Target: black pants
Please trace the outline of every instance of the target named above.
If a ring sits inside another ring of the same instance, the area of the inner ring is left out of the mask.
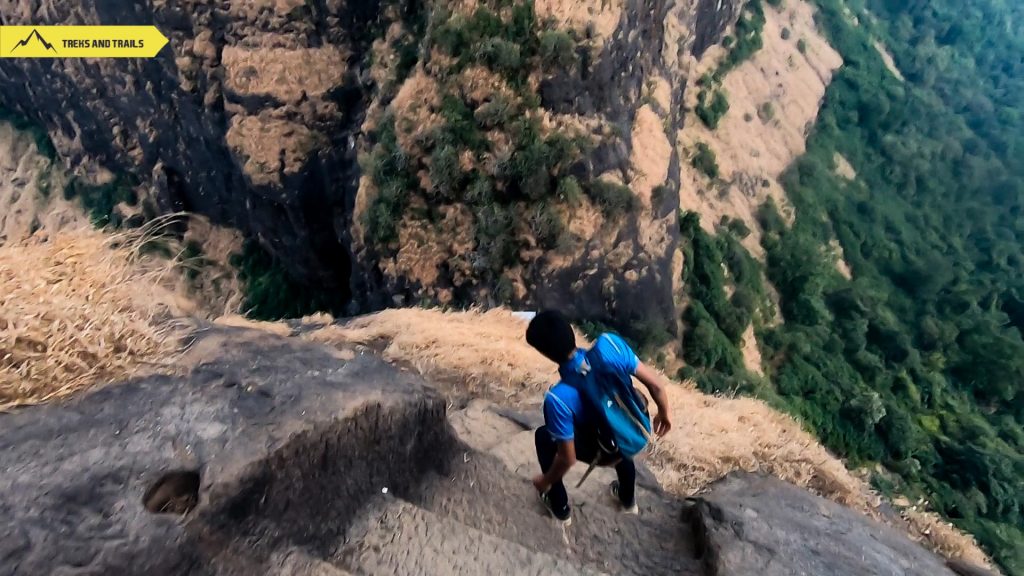
[[[633,504],[634,498],[636,471],[634,462],[630,459],[624,457],[615,467],[619,482],[619,497],[624,506],[629,506]],[[557,442],[553,439],[545,426],[541,426],[535,433],[535,442],[538,459],[542,472],[546,473],[554,462],[557,451]],[[588,433],[581,431],[577,431],[575,442],[576,457],[581,465],[587,465],[598,456],[597,438],[596,433]],[[552,485],[548,494],[550,503],[557,514],[564,514],[569,512],[569,505],[568,496],[563,482],[559,481]]]

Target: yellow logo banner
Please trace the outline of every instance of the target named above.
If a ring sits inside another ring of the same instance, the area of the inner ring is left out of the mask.
[[[168,43],[168,39],[154,26],[0,26],[0,57],[7,58],[152,58]]]

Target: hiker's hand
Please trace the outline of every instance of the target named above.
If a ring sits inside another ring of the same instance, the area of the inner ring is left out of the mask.
[[[532,482],[537,491],[542,494],[546,492],[551,488],[547,481],[544,474],[537,474],[532,480]]]
[[[653,426],[655,433],[658,437],[662,437],[672,429],[672,425],[667,414],[660,412],[654,417]]]

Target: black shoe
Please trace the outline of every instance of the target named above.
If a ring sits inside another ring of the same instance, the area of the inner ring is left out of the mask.
[[[619,489],[620,485],[617,479],[610,484],[610,491],[612,495],[621,506],[623,513],[636,515],[640,512],[634,496],[634,501],[628,506],[622,502],[619,496]]]
[[[553,507],[548,496],[546,492],[538,495],[542,503],[551,516],[558,520],[565,526],[571,525],[571,508],[567,505],[564,511],[556,511]]]

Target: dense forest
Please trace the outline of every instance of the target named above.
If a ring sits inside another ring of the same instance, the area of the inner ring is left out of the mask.
[[[883,463],[888,472],[875,474],[876,488],[927,500],[932,507],[975,536],[1009,574],[1024,574],[1024,277],[1024,9],[1024,5],[997,0],[973,1],[818,0],[819,26],[846,61],[833,80],[804,155],[785,174],[783,183],[796,209],[796,222],[788,228],[771,203],[762,210],[767,277],[778,291],[783,324],[770,326],[755,314],[763,291],[759,279],[742,270],[746,259],[736,253],[736,226],[720,226],[717,236],[704,234],[689,213],[680,222],[692,261],[685,270],[690,300],[685,358],[694,366],[685,372],[707,390],[734,390],[761,396],[802,418],[829,447],[856,465]],[[754,319],[767,368],[766,380],[745,373],[737,347],[743,321]],[[874,45],[876,39],[887,44],[906,81],[889,72]],[[854,277],[850,281],[836,270],[836,254],[827,248],[837,241]],[[835,155],[840,154],[857,169],[855,181],[836,174]],[[728,302],[724,286],[735,288]]]

